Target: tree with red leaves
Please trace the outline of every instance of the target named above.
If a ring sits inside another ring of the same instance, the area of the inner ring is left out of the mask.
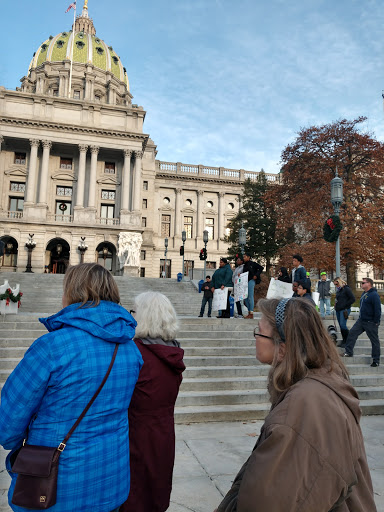
[[[356,288],[355,278],[357,265],[362,262],[384,270],[384,145],[375,139],[371,134],[362,132],[361,126],[366,120],[365,116],[350,121],[344,119],[329,124],[301,129],[295,141],[288,145],[282,152],[282,165],[280,185],[273,186],[268,198],[276,207],[278,218],[277,230],[281,233],[289,230],[294,233],[294,242],[280,250],[282,264],[291,264],[291,254],[298,252],[304,257],[306,268],[313,268],[330,270],[335,268],[335,244],[324,240],[323,225],[334,211],[330,199],[330,181],[335,177],[336,169],[344,184],[344,199],[339,216],[344,229],[340,232],[341,265],[345,265],[348,283],[351,287]]]

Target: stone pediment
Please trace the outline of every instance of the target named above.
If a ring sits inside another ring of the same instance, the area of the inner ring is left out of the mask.
[[[13,168],[5,171],[4,174],[6,175],[22,177],[27,177],[28,174],[25,168],[21,168],[16,167],[18,168]]]
[[[166,212],[174,212],[174,208],[173,208],[170,206],[166,205],[159,208],[159,211]]]
[[[203,209],[203,214],[210,215],[217,215],[217,211],[213,209],[205,209],[204,211]]]
[[[191,207],[186,207],[182,209],[182,212],[186,214],[192,214],[196,213],[196,210]]]
[[[73,181],[73,182],[77,181],[77,179],[74,174],[75,173],[68,171],[60,170],[56,172],[51,176],[52,181],[53,180],[62,181]]]
[[[119,186],[120,184],[120,183],[115,177],[111,176],[104,176],[100,178],[97,181],[98,184],[108,185]]]

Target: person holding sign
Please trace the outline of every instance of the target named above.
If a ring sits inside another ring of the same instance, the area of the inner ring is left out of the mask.
[[[251,254],[244,254],[244,262],[243,273],[248,272],[248,297],[244,300],[245,304],[248,309],[248,315],[244,318],[249,319],[253,319],[254,303],[254,291],[255,285],[260,283],[261,281],[260,275],[264,267],[255,262],[251,260]]]
[[[230,318],[230,311],[229,296],[233,286],[232,279],[232,270],[226,258],[220,258],[219,268],[214,273],[212,277],[212,287],[211,289],[214,294],[216,289],[220,289],[229,288],[228,292],[226,308],[222,310],[221,318]]]
[[[232,281],[235,286],[236,280],[243,272],[243,267],[244,261],[242,256],[241,255],[237,255],[236,263],[236,267],[233,272]],[[234,304],[236,304],[237,312],[238,317],[243,318],[242,308],[241,305],[241,301],[239,300]]]

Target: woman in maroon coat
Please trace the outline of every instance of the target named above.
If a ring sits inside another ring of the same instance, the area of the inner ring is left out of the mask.
[[[128,499],[120,508],[120,512],[164,512],[169,508],[175,452],[174,408],[185,367],[183,361],[184,352],[175,338],[178,327],[176,313],[168,298],[164,295],[156,292],[145,292],[136,297],[133,315],[138,323],[134,340],[142,355],[144,362],[129,407],[129,424],[131,487]]]

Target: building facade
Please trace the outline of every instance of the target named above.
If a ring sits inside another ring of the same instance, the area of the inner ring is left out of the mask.
[[[146,277],[159,277],[164,272],[170,278],[183,270],[180,253],[182,230],[186,232],[184,274],[191,275],[192,268],[203,267],[198,255],[203,245],[203,231],[208,230],[208,255],[207,268],[215,268],[227,248],[223,240],[228,222],[238,211],[241,199],[242,184],[246,178],[255,179],[258,173],[245,171],[157,161],[156,145],[143,130],[146,113],[143,108],[133,103],[126,71],[114,50],[98,37],[86,3],[81,14],[76,18],[75,29],[47,39],[34,54],[27,75],[21,79],[21,87],[13,91],[0,86],[0,239],[5,243],[5,253],[0,259],[0,269],[24,271],[28,260],[28,250],[25,244],[31,234],[36,244],[32,252],[32,268],[34,272],[51,272],[64,273],[67,266],[81,262],[81,242],[87,246],[82,260],[91,262],[98,261],[117,275],[123,271],[118,256],[118,239],[121,232],[141,233],[143,237],[139,275]],[[166,265],[164,269],[165,238],[168,242]],[[268,179],[275,180],[277,175],[267,174]]]

